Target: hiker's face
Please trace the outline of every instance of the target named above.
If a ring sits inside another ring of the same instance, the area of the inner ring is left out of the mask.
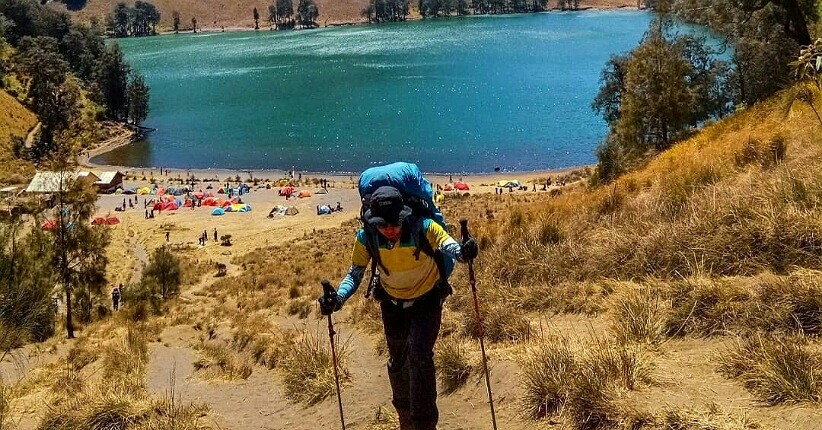
[[[401,233],[401,226],[395,226],[388,224],[380,226],[376,227],[381,234],[388,239],[392,241],[396,240],[400,237]]]

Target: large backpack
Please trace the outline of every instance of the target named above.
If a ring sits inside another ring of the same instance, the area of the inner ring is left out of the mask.
[[[366,248],[371,258],[371,279],[366,296],[369,296],[373,287],[376,270],[378,266],[388,275],[389,271],[382,265],[378,245],[378,233],[375,227],[366,222],[364,216],[370,205],[371,194],[378,188],[382,186],[391,186],[397,189],[403,196],[404,204],[412,209],[412,213],[407,219],[406,225],[412,229],[410,236],[415,243],[415,256],[418,260],[420,252],[424,252],[435,260],[440,276],[440,282],[447,286],[448,278],[453,270],[455,263],[454,258],[444,254],[430,244],[425,233],[422,229],[422,218],[429,218],[436,222],[448,232],[449,228],[442,213],[435,204],[433,198],[433,190],[430,183],[423,175],[416,164],[402,162],[398,162],[387,165],[373,167],[364,171],[359,178],[359,192],[362,203],[360,216],[366,236]]]

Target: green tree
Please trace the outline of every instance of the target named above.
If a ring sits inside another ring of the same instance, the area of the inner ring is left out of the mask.
[[[259,28],[259,22],[260,16],[257,8],[255,6],[253,9],[253,17],[255,24],[255,30],[258,30]]]
[[[197,21],[196,17],[192,17],[191,21],[192,25],[193,33],[195,33],[196,35],[197,29]]]
[[[16,61],[17,66],[23,77],[23,81],[28,89],[26,102],[42,123],[40,140],[36,154],[39,157],[51,151],[55,145],[55,136],[69,126],[76,113],[75,107],[78,94],[70,92],[72,88],[64,86],[69,70],[69,65],[60,55],[56,39],[40,36],[35,38],[27,37],[22,39]]]
[[[116,120],[120,120],[127,117],[128,111],[127,94],[126,94],[130,69],[129,65],[125,61],[121,49],[117,43],[112,43],[107,48],[102,58],[97,78],[97,82],[101,92],[102,98],[102,103],[106,109],[106,116],[111,119]]]
[[[64,57],[69,63],[72,73],[87,83],[93,82],[95,73],[99,66],[99,61],[105,50],[105,45],[102,38],[103,34],[100,28],[95,26],[78,24],[72,27],[68,34],[60,41],[60,49]]]
[[[180,263],[178,258],[165,245],[154,249],[149,262],[143,272],[143,278],[157,289],[161,298],[164,300],[179,293],[179,288],[181,281]]]
[[[128,37],[132,32],[133,10],[124,3],[121,2],[116,5],[111,17],[110,20],[115,37]]]
[[[22,224],[16,220],[0,224],[0,350],[4,356],[7,351],[29,341],[42,341],[54,334],[55,311],[52,294],[55,278],[55,274],[50,258],[53,252],[49,242],[40,229],[34,229],[21,239]]]
[[[173,26],[173,30],[175,34],[179,34],[180,24],[180,15],[178,11],[174,10],[172,13]]]
[[[55,183],[57,189],[55,206],[51,213],[55,226],[50,230],[53,250],[53,264],[57,271],[65,294],[66,312],[66,328],[68,338],[74,338],[74,329],[72,300],[79,298],[85,303],[83,314],[90,314],[91,300],[85,300],[95,292],[99,293],[105,282],[104,278],[107,262],[105,249],[110,240],[107,228],[103,226],[91,226],[90,219],[95,210],[96,194],[89,182],[78,179],[70,161],[72,152],[67,151],[54,157]]]
[[[135,125],[138,126],[147,118],[149,110],[149,89],[141,75],[137,73],[132,73],[131,81],[129,83],[127,93],[129,114],[128,115],[129,120]]]
[[[319,11],[314,0],[300,0],[298,6],[297,11],[298,21],[302,28],[307,28],[317,27],[316,20],[319,15]]]

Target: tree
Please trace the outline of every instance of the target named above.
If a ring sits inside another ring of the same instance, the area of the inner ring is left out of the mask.
[[[308,27],[317,27],[316,20],[320,14],[314,0],[300,0],[297,8],[298,22],[303,28]]]
[[[97,82],[101,92],[102,97],[102,101],[106,108],[106,116],[111,119],[116,120],[120,120],[127,117],[128,111],[128,102],[126,94],[130,69],[129,65],[125,61],[121,49],[117,43],[112,43],[107,48],[102,58],[97,78]]]
[[[73,95],[65,93],[63,86],[69,71],[68,63],[61,56],[55,39],[43,36],[32,38],[28,36],[22,39],[16,62],[28,88],[27,104],[38,117],[42,124],[41,131],[40,148],[43,153],[49,152],[55,144],[54,139],[56,134],[68,127],[75,111],[63,111],[66,102],[66,98]]]
[[[99,27],[87,25],[75,25],[69,32],[60,42],[60,49],[64,57],[69,63],[71,72],[81,79],[86,83],[92,83],[95,73],[99,66],[99,61],[105,50],[105,45],[102,38],[102,33]]]
[[[121,2],[116,5],[111,18],[111,22],[113,26],[114,37],[128,37],[131,32],[131,27],[133,10],[124,3]]]
[[[11,348],[15,348],[30,340],[43,341],[54,333],[55,312],[53,300],[51,295],[55,279],[55,272],[51,263],[52,247],[40,229],[34,229],[21,239],[22,224],[17,219],[11,222],[0,224],[0,353],[4,356]]]
[[[173,25],[173,29],[175,34],[179,34],[180,24],[180,15],[178,11],[174,10],[172,13]]]
[[[168,297],[179,294],[179,287],[181,283],[181,276],[179,259],[171,252],[167,246],[162,246],[154,249],[149,263],[144,270],[143,275],[144,279],[159,289],[160,296],[165,301]]]
[[[610,127],[609,136],[597,150],[599,160],[598,177],[599,181],[608,181],[623,171],[631,161],[641,158],[649,149],[664,150],[707,119],[720,117],[730,111],[731,95],[728,86],[728,64],[715,58],[702,39],[686,36],[671,37],[667,33],[668,23],[662,18],[657,18],[639,46],[625,56],[612,56],[603,72],[603,84],[591,107],[603,116]]]
[[[129,83],[127,93],[129,111],[128,118],[134,125],[138,126],[146,119],[149,111],[149,89],[141,75],[137,73],[132,73],[132,77]]]
[[[285,20],[290,20],[294,14],[294,12],[292,0],[276,0],[276,8],[279,21],[278,22]]]
[[[260,16],[257,8],[255,6],[253,9],[253,17],[255,24],[255,30],[258,30],[259,28],[259,20]]]
[[[192,17],[191,21],[192,25],[193,33],[195,33],[196,35],[197,29],[197,21],[196,17]]]
[[[812,41],[808,27],[808,20],[815,20],[819,17],[817,7],[814,1],[809,1],[801,2],[798,0],[734,0],[735,5],[745,12],[749,14],[762,10],[771,5],[783,9],[781,21],[784,33],[799,45],[810,45]]]
[[[66,312],[66,328],[68,338],[74,338],[72,299],[90,297],[92,292],[99,292],[105,282],[105,271],[107,263],[105,249],[109,242],[109,235],[106,226],[91,226],[90,219],[95,210],[96,193],[87,181],[79,180],[72,167],[70,152],[65,151],[54,157],[54,167],[57,192],[56,203],[51,215],[56,222],[50,232],[54,251],[53,264],[57,271],[65,294]],[[89,299],[86,306],[92,306]]]

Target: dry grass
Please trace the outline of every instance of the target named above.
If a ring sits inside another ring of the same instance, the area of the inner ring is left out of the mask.
[[[298,332],[294,334],[278,367],[285,387],[285,395],[293,401],[308,405],[313,405],[336,392],[332,358],[328,341],[316,332],[304,327]],[[348,348],[346,342],[341,342],[337,339],[336,349],[340,379],[342,384],[350,380],[350,374],[347,367]]]
[[[603,339],[595,339],[582,346],[583,352],[577,353],[566,336],[549,336],[541,339],[526,349],[520,363],[523,371],[522,383],[525,393],[520,400],[523,411],[533,419],[557,417],[573,428],[583,429],[608,427],[632,419],[631,413],[620,403],[620,393],[635,389],[642,384],[653,384],[652,372],[653,366],[644,352],[639,348]]]
[[[385,408],[381,406],[376,409],[374,417],[368,425],[367,424],[366,430],[393,430],[397,429],[399,425],[399,421],[395,412],[389,408]]]
[[[198,359],[193,363],[195,369],[201,372],[201,376],[206,379],[218,379],[233,380],[246,379],[251,375],[253,370],[250,361],[244,356],[236,354],[229,346],[217,341],[209,341],[200,344],[198,348],[200,355]]]
[[[436,346],[434,358],[437,372],[445,393],[450,393],[455,391],[459,388],[464,385],[468,378],[478,367],[474,360],[470,357],[466,343],[464,340],[454,336],[450,336],[440,340]]]
[[[36,116],[25,108],[19,102],[4,91],[0,89],[0,112],[4,112],[0,119],[0,183],[21,183],[34,174],[34,166],[29,162],[14,158],[12,150],[12,138],[18,138],[25,139],[30,129],[34,127],[37,122]]]
[[[802,402],[822,402],[822,357],[818,352],[814,352],[805,345],[806,340],[796,336],[773,336],[755,335],[744,338],[720,356],[720,371],[727,376],[740,380],[745,387],[761,399],[771,404]]]

